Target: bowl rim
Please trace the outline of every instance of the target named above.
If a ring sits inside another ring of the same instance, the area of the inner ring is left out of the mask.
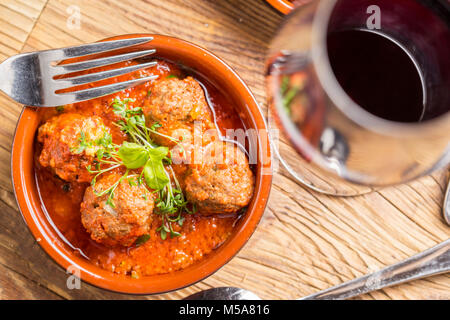
[[[182,270],[167,274],[147,276],[136,279],[126,276],[118,275],[96,266],[89,261],[76,255],[73,250],[68,249],[60,239],[54,236],[56,229],[52,230],[50,221],[41,221],[37,214],[39,210],[45,213],[40,200],[32,199],[37,192],[37,185],[35,179],[32,158],[25,162],[24,153],[33,156],[33,151],[26,148],[25,140],[32,136],[32,145],[34,145],[35,131],[30,132],[30,128],[37,127],[38,118],[36,112],[36,108],[25,106],[18,120],[12,144],[11,163],[11,176],[15,198],[20,212],[29,230],[40,246],[52,259],[69,274],[73,273],[85,282],[100,288],[116,292],[130,294],[159,294],[176,290],[195,284],[216,272],[233,258],[245,244],[254,232],[265,210],[268,200],[272,182],[271,165],[271,147],[269,142],[264,145],[265,150],[261,150],[261,136],[258,134],[258,159],[255,191],[248,211],[239,223],[239,228],[220,247],[216,249],[207,257]],[[269,139],[265,119],[255,98],[248,87],[232,68],[214,54],[199,46],[184,40],[173,37],[155,34],[145,34],[141,33],[110,37],[100,41],[139,37],[155,37],[151,44],[173,46],[178,49],[183,48],[188,52],[209,63],[228,80],[232,82],[232,86],[243,100],[251,119],[252,127],[263,130],[264,139]],[[34,121],[35,126],[27,125],[27,121]],[[263,174],[263,170],[269,170],[269,174]]]
[[[284,14],[289,14],[294,7],[293,4],[288,1],[284,0],[266,0],[270,5],[280,12]]]

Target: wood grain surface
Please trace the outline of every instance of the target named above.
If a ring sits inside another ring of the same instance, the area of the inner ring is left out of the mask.
[[[303,296],[376,270],[419,252],[449,238],[450,230],[441,217],[441,205],[448,172],[444,170],[411,183],[352,198],[334,198],[318,194],[298,186],[282,169],[275,173],[270,200],[264,216],[253,237],[232,261],[209,278],[188,288],[163,295],[149,296],[132,296],[113,293],[82,283],[81,289],[69,290],[66,285],[67,274],[49,258],[31,236],[17,208],[10,179],[10,150],[16,122],[22,107],[5,96],[0,96],[0,299],[168,299],[181,298],[198,290],[221,286],[235,286],[250,289],[263,298],[276,299],[291,299]],[[283,18],[262,0],[0,0],[0,62],[15,53],[54,48],[91,42],[114,35],[132,33],[158,33],[182,38],[200,45],[217,54],[235,69],[251,88],[262,108],[266,108],[263,71],[267,45]],[[440,275],[364,295],[361,299],[450,299],[450,275]],[[74,24],[70,17],[77,9],[81,13],[80,25]]]

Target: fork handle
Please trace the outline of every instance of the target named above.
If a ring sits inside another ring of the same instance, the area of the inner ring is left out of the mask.
[[[411,257],[396,264],[387,267],[378,271],[319,292],[300,299],[298,300],[339,300],[353,297],[390,286],[399,284],[408,281],[443,273],[450,271],[450,239],[449,239],[431,248]]]

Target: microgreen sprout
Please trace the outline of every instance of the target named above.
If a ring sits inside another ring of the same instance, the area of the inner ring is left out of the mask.
[[[193,213],[194,207],[188,208],[188,203],[184,196],[179,183],[171,166],[171,159],[169,149],[154,143],[151,135],[160,135],[179,145],[180,140],[160,133],[156,130],[162,126],[156,122],[148,128],[141,108],[129,106],[135,100],[127,98],[122,100],[116,99],[112,102],[113,112],[121,118],[115,124],[129,137],[130,141],[126,141],[119,145],[113,143],[111,135],[107,133],[101,138],[92,142],[87,141],[83,132],[80,137],[79,145],[73,152],[80,153],[92,145],[100,147],[97,151],[94,166],[88,166],[87,170],[94,175],[91,184],[94,189],[98,177],[105,173],[124,166],[127,170],[115,183],[106,189],[95,193],[98,197],[108,195],[106,203],[114,208],[114,192],[122,181],[128,182],[130,186],[139,186],[143,184],[153,192],[157,194],[155,213],[161,217],[161,225],[157,230],[164,241],[169,233],[171,238],[181,235],[174,230],[172,224],[176,223],[181,227],[184,221],[183,213]],[[140,174],[130,174],[130,170],[137,170],[141,170]],[[147,200],[145,192],[142,197]]]

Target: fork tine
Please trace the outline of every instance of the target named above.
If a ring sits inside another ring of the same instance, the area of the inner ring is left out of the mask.
[[[140,38],[126,39],[110,41],[99,42],[77,46],[51,50],[45,51],[46,56],[49,61],[58,61],[66,59],[84,56],[92,54],[101,53],[145,43],[153,40],[153,37],[142,37]]]
[[[58,100],[60,105],[71,103],[79,102],[100,97],[114,93],[151,80],[158,78],[159,77],[156,75],[135,79],[113,84],[81,90],[72,92],[68,92],[56,94]]]
[[[77,76],[76,77],[64,78],[55,80],[57,84],[58,90],[66,88],[73,86],[78,85],[94,82],[110,78],[125,74],[142,69],[146,68],[151,67],[157,64],[156,60],[149,62],[111,70],[89,74]]]
[[[134,59],[146,56],[154,53],[157,51],[154,49],[150,49],[148,50],[140,51],[122,54],[108,57],[79,62],[56,66],[52,68],[53,75],[61,75],[66,73],[87,70],[93,68],[109,65],[116,63]]]

